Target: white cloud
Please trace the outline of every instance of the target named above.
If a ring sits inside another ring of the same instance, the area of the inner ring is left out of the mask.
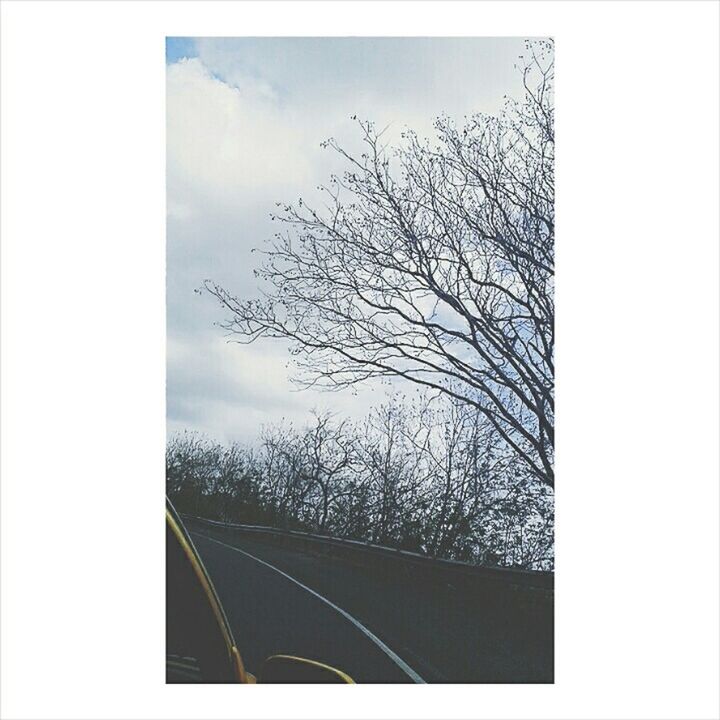
[[[359,145],[359,133],[351,114],[375,121],[379,127],[391,124],[386,137],[396,143],[404,125],[431,136],[433,119],[443,112],[459,118],[474,111],[498,112],[504,94],[517,92],[519,81],[512,68],[523,42],[516,39],[245,38],[241,39],[196,39],[197,56],[167,66],[167,178],[168,430],[198,429],[220,439],[254,439],[261,425],[286,417],[301,423],[314,407],[357,418],[386,396],[386,389],[376,385],[353,392],[295,391],[288,378],[285,345],[266,340],[250,347],[226,343],[216,324],[224,314],[211,297],[193,292],[208,278],[218,281],[240,297],[254,297],[258,291],[252,270],[260,258],[250,250],[262,246],[276,229],[268,219],[277,201],[293,201],[300,196],[312,202],[315,187],[344,166],[331,152],[319,149],[320,142],[332,136],[354,151]]]
[[[199,429],[217,439],[225,441],[246,440],[257,437],[261,426],[284,418],[301,425],[308,419],[312,410],[342,411],[344,416],[359,419],[364,416],[372,405],[385,397],[386,390],[368,388],[354,397],[352,403],[348,403],[347,393],[320,393],[300,391],[289,379],[287,353],[281,344],[240,345],[228,343],[220,335],[206,335],[198,348],[198,336],[168,339],[167,370],[169,431],[173,432],[189,428]]]
[[[283,187],[301,185],[308,177],[309,166],[303,155],[301,139],[287,121],[265,85],[247,79],[240,87],[232,86],[213,76],[198,58],[192,58],[169,65],[167,73],[167,168],[171,194],[181,189],[197,195],[196,200],[208,197],[228,203],[245,202],[248,195],[254,197],[269,187],[281,192]]]

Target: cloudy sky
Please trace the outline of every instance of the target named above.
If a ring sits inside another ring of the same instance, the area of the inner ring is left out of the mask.
[[[385,128],[393,141],[406,126],[431,137],[433,118],[442,113],[458,119],[477,111],[498,113],[505,95],[520,95],[520,79],[513,65],[524,50],[522,38],[168,38],[167,43],[167,393],[168,431],[198,430],[219,441],[253,441],[262,425],[285,418],[301,424],[314,408],[359,418],[388,391],[369,385],[356,393],[297,390],[290,381],[293,373],[284,344],[267,339],[248,346],[230,343],[215,323],[225,317],[214,298],[194,292],[205,279],[214,279],[239,297],[256,297],[258,290],[252,271],[259,259],[251,250],[262,247],[275,230],[269,218],[276,202],[311,198],[315,187],[341,168],[331,151],[320,149],[320,142],[334,136],[344,147],[357,148],[358,128],[350,118],[355,115]]]

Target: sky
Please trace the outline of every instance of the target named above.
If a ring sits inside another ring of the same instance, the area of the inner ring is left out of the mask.
[[[371,382],[353,391],[300,390],[291,382],[294,372],[283,341],[261,340],[251,345],[233,344],[217,324],[227,317],[214,297],[196,292],[206,278],[218,282],[240,298],[258,297],[259,289],[253,271],[260,261],[258,253],[277,229],[269,218],[277,203],[312,199],[316,187],[344,168],[332,151],[320,149],[321,142],[331,137],[350,150],[358,147],[360,133],[352,115],[388,128],[386,136],[391,143],[400,142],[400,132],[409,127],[422,136],[433,137],[433,119],[442,114],[460,121],[472,112],[499,113],[505,96],[520,97],[522,81],[514,66],[524,47],[523,38],[170,38],[166,39],[167,165],[167,432],[198,431],[220,442],[254,442],[263,426],[284,420],[302,425],[314,410],[358,419],[384,400],[391,389]]]

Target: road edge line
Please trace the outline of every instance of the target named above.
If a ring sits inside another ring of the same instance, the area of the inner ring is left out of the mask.
[[[427,684],[425,680],[371,631],[350,614],[314,590],[273,565],[243,550],[201,533],[195,533],[199,536],[247,556],[275,571],[327,604],[348,620],[374,643],[404,672],[417,684]]]

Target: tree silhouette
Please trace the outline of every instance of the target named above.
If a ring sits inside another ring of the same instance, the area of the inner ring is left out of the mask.
[[[389,149],[371,122],[359,122],[366,150],[358,157],[344,150],[334,139],[325,144],[343,157],[349,170],[322,189],[327,201],[323,209],[309,207],[302,201],[282,207],[276,217],[286,228],[275,236],[257,273],[270,289],[262,300],[243,300],[209,280],[204,285],[230,313],[223,325],[239,343],[268,337],[288,340],[303,384],[339,388],[374,378],[400,378],[439,391],[478,410],[532,472],[547,485],[553,487],[554,407],[554,136],[552,44],[548,42],[531,42],[521,70],[525,89],[523,100],[508,103],[500,116],[473,115],[461,127],[445,116],[435,122],[439,142],[433,146],[408,130],[399,148]]]

